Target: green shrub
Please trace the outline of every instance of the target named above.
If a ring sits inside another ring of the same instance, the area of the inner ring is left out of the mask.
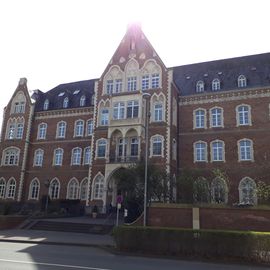
[[[123,227],[114,228],[114,236],[117,248],[124,251],[141,252],[155,254],[195,257],[204,258],[226,258],[239,259],[247,261],[266,262],[270,262],[270,233],[253,232],[243,231],[229,231],[207,230],[176,229],[172,228],[136,227]]]

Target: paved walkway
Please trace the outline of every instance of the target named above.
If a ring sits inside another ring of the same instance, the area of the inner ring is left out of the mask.
[[[115,245],[112,235],[107,235],[87,234],[81,233],[59,232],[51,231],[31,230],[13,229],[11,230],[0,230],[0,241],[13,242],[35,243],[48,244],[71,245],[85,246],[100,247],[114,247]]]

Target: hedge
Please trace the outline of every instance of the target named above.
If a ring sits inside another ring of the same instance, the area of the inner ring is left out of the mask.
[[[175,228],[139,227],[132,227],[122,226],[114,229],[113,233],[116,243],[117,250],[153,254],[176,256],[223,259],[227,258],[258,262],[270,263],[270,233],[239,231],[204,230],[181,229]]]

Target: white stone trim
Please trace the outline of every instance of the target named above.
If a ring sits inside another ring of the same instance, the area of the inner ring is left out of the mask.
[[[238,156],[238,162],[254,162],[254,151],[253,140],[251,139],[245,138],[241,138],[243,139],[239,139],[237,142]],[[251,143],[251,147],[250,151],[251,159],[249,160],[242,160],[241,158],[240,143],[242,141],[249,141]]]
[[[164,136],[163,136],[159,134],[154,134],[156,135],[151,136],[150,141],[150,154],[149,158],[156,157],[164,157],[164,149],[165,151],[164,142]],[[153,152],[153,141],[156,137],[160,137],[161,139],[161,155],[154,155]]]
[[[207,142],[200,140],[199,141],[195,141],[193,144],[193,163],[208,163],[208,146]],[[203,143],[205,146],[205,160],[197,160],[196,144],[198,143]]]
[[[225,162],[225,142],[221,140],[217,139],[210,142],[210,161],[211,163],[220,162]],[[216,142],[221,142],[222,144],[222,150],[223,148],[222,155],[222,160],[213,160],[213,143],[215,143]]]
[[[193,130],[198,129],[207,129],[207,110],[203,108],[199,107],[201,108],[198,108],[194,110],[193,111]],[[204,111],[204,127],[196,127],[196,112],[201,110]]]
[[[209,109],[209,119],[210,117],[209,123],[209,127],[212,128],[224,128],[224,110],[223,108],[219,106],[216,106]],[[220,109],[221,111],[221,125],[219,126],[213,126],[213,117],[212,110],[214,110],[215,109]]]
[[[242,126],[252,126],[251,108],[252,107],[248,104],[242,104],[244,103],[240,104],[235,107],[236,117],[236,125],[237,127]],[[248,108],[248,119],[249,123],[247,124],[240,124],[239,112],[238,111],[239,107],[241,107],[242,106],[247,106]]]

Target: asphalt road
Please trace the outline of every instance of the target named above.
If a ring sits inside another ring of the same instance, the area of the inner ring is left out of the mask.
[[[217,264],[197,262],[174,260],[162,259],[156,258],[136,257],[120,255],[116,255],[98,248],[71,246],[45,245],[43,244],[32,244],[16,243],[0,242],[0,270],[72,270],[76,269],[93,270],[177,270],[230,270],[258,270],[267,269],[264,267],[260,267],[240,265],[222,264]]]

